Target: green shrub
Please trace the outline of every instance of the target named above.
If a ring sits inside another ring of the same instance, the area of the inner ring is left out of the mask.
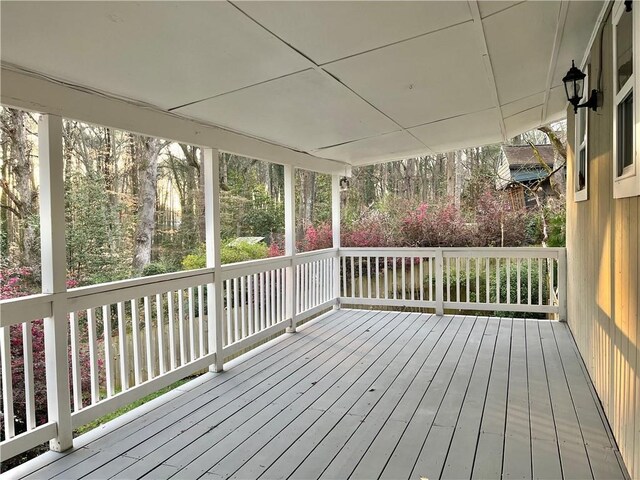
[[[172,270],[168,265],[163,262],[152,262],[144,267],[142,273],[143,276],[149,276],[163,274],[171,272]]]
[[[268,248],[266,244],[262,242],[256,244],[245,242],[239,242],[229,246],[229,243],[223,244],[221,248],[221,264],[227,264],[234,263],[265,258],[268,256]],[[206,267],[206,253],[203,245],[198,250],[186,256],[182,261],[182,265],[185,270],[197,269]]]

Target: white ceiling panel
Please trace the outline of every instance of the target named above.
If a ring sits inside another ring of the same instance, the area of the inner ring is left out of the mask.
[[[227,2],[1,2],[1,52],[2,60],[71,82],[167,108],[216,95],[307,68],[308,62],[300,55],[263,30]]]
[[[468,3],[459,1],[414,2],[394,1],[369,2],[355,1],[314,1],[270,2],[260,1],[258,2],[236,2],[237,6],[257,21],[302,52],[318,64],[324,63],[367,51],[466,21],[471,19]]]
[[[483,20],[486,39],[495,77],[499,100],[502,105],[545,90],[558,19],[560,2],[533,1],[519,4],[487,18]]]
[[[332,74],[405,128],[492,107],[491,93],[478,46],[476,34],[472,21],[418,38],[336,62],[324,67]]]
[[[381,161],[399,158],[405,158],[420,154],[425,154],[430,153],[423,143],[415,139],[416,138],[404,131],[398,131],[371,138],[365,139],[311,152],[320,157],[333,159],[347,162],[353,164],[373,163]]]
[[[505,104],[501,106],[502,113],[504,117],[508,117],[537,106],[543,105],[545,100],[545,92],[541,92],[536,94]]]
[[[396,125],[365,102],[351,94],[347,89],[314,70],[309,70],[178,109],[177,113],[286,145],[307,151],[398,130]]]
[[[500,131],[497,108],[487,110],[416,127],[408,130],[434,152],[447,152],[455,149],[501,142],[502,138]]]
[[[584,47],[588,42],[599,13],[602,8],[603,2],[599,1],[584,1],[580,2],[569,2],[567,19],[566,21],[552,83],[552,86],[562,85],[562,79],[571,67],[571,62],[573,59],[579,68],[584,54]]]
[[[505,119],[505,127],[507,131],[507,136],[510,138],[537,127],[541,125],[542,109],[542,105],[519,113]]]
[[[565,117],[568,104],[564,86],[558,86],[550,90],[548,103],[547,106],[547,118],[542,120],[546,123],[557,121]]]

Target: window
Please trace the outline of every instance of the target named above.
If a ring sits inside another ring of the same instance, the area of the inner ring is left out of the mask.
[[[575,136],[575,153],[574,180],[574,201],[583,201],[588,199],[588,151],[587,147],[588,143],[588,120],[589,108],[581,108],[576,115]],[[584,81],[584,92],[590,92],[589,79],[589,66],[587,66],[587,76]]]
[[[640,195],[640,167],[636,152],[639,139],[636,130],[636,122],[639,117],[640,102],[634,102],[634,92],[639,76],[634,73],[639,66],[635,64],[638,50],[638,35],[634,32],[638,31],[640,20],[640,15],[637,8],[630,12],[626,12],[622,1],[615,5],[613,20],[614,100],[614,113],[613,117],[614,127],[613,157],[614,197],[619,198]]]

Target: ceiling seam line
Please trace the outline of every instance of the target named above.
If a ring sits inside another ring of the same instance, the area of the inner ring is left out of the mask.
[[[492,13],[483,17],[480,18],[484,19],[482,20],[490,18],[494,16],[502,13],[510,9],[526,3],[526,0],[522,0],[522,1],[516,3],[512,5],[510,5],[501,10]]]
[[[479,9],[479,5],[477,0],[469,0],[468,3],[477,32],[480,38],[482,51],[481,52],[482,59],[486,72],[495,106],[497,110],[499,119],[499,125],[502,135],[503,141],[507,142],[507,134],[502,109],[500,104],[496,82],[486,39],[486,36]]]
[[[318,64],[321,68],[331,64],[363,55],[389,47],[404,43],[449,29],[472,22],[474,20],[470,19],[453,24],[431,31],[423,33],[404,39],[396,41],[380,46],[376,47],[353,54],[342,57]]]
[[[248,85],[235,89],[208,97],[190,102],[168,109],[168,111],[171,111],[190,106],[199,103],[207,101],[223,96],[230,94],[236,93],[243,90],[268,83],[274,81],[289,77],[312,69],[311,67],[303,69],[276,77],[261,81],[254,84]]]
[[[400,129],[410,135],[427,149],[432,150],[425,143],[416,137],[397,121],[374,105],[352,89],[338,78],[313,61],[310,57],[301,52],[292,45],[251,16],[230,0],[226,1],[240,12],[279,41],[305,58],[311,65],[314,70],[346,89],[358,98],[396,125]],[[393,132],[384,132],[388,134]]]
[[[551,86],[553,82],[553,76],[555,72],[558,60],[560,47],[568,14],[569,5],[567,1],[561,0],[558,16],[558,21],[553,45],[551,55],[547,77],[545,91],[545,99],[541,114],[541,123],[544,123],[547,115]]]

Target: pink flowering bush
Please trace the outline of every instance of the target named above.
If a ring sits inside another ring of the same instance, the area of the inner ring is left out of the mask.
[[[401,237],[399,242],[404,246],[415,247],[434,247],[467,246],[473,245],[474,237],[473,229],[463,217],[459,209],[454,204],[450,203],[443,206],[429,206],[422,202],[414,209],[408,212],[402,220],[400,228]]]
[[[17,435],[27,430],[27,422],[25,384],[25,357],[23,332],[24,324],[10,325],[11,373],[15,431]],[[32,340],[31,358],[33,363],[34,384],[35,424],[41,425],[47,422],[46,365],[45,352],[45,341],[43,319],[32,321],[30,325]],[[33,293],[35,289],[35,283],[32,270],[25,267],[18,268],[0,268],[0,300],[22,297]],[[82,390],[85,395],[84,404],[89,403],[88,394],[90,387],[89,355],[87,349],[87,333],[85,327],[81,334],[81,348],[79,354],[81,370],[81,378]],[[0,440],[5,440],[4,416],[0,416]],[[67,280],[68,289],[78,285],[75,280]],[[86,323],[80,317],[80,324],[86,327]],[[0,391],[0,403],[2,398]]]

